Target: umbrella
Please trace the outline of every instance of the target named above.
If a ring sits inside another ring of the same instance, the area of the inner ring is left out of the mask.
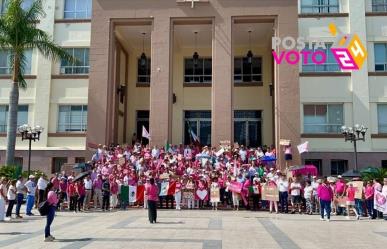
[[[289,167],[289,171],[292,171],[293,173],[293,175],[300,175],[298,174],[305,175],[309,175],[309,174],[313,176],[317,176],[318,175],[318,171],[316,166],[312,165],[303,165],[299,166],[293,166]]]
[[[359,171],[357,170],[351,169],[342,174],[343,177],[361,177],[361,175]]]
[[[196,157],[196,159],[200,160],[201,159],[209,159],[212,157],[206,154],[197,154]]]
[[[86,167],[85,163],[78,163],[74,165],[73,168],[74,169],[84,169]]]
[[[81,180],[85,177],[91,173],[89,172],[83,172],[79,174],[73,179],[73,182],[75,182],[79,180]]]

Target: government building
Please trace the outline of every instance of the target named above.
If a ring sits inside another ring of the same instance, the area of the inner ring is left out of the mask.
[[[290,140],[293,147],[294,164],[313,164],[318,167],[321,175],[338,175],[354,166],[353,144],[345,141],[340,127],[360,124],[368,128],[364,141],[357,142],[359,167],[387,167],[387,0],[92,0],[44,0],[46,16],[38,23],[38,27],[50,34],[57,43],[79,60],[75,63],[48,60],[36,51],[27,51],[28,65],[26,70],[28,87],[20,92],[18,124],[40,125],[45,128],[40,140],[34,143],[32,149],[32,169],[40,169],[50,174],[59,171],[62,164],[87,161],[97,144],[131,144],[134,137],[141,139],[142,126],[149,131],[152,145],[179,144],[191,144],[190,129],[198,136],[202,144],[217,146],[224,141],[236,142],[252,147],[273,145],[277,147],[279,163],[283,164],[282,140]],[[359,70],[343,71],[329,49],[336,40],[328,27],[333,23],[343,34],[356,34],[367,49],[367,59]],[[297,66],[286,62],[277,64],[271,52],[279,54],[285,50],[283,46],[272,47],[272,37],[283,38],[305,38],[310,51],[323,52],[328,60],[321,64],[300,61]],[[10,73],[7,51],[0,51],[0,165],[5,159],[7,114],[10,88]],[[28,161],[28,143],[17,137],[16,161],[26,168]],[[309,141],[309,152],[299,155],[296,145]],[[311,40],[325,44],[325,48],[317,47]],[[4,13],[4,0],[0,1]]]

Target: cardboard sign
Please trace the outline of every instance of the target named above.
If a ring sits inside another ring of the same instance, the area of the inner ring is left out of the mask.
[[[262,198],[263,200],[274,201],[279,201],[279,194],[277,186],[273,185],[264,185],[262,188]]]
[[[374,196],[374,205],[375,209],[379,211],[380,212],[384,212],[382,213],[387,214],[387,195],[384,194],[375,189]]]
[[[352,183],[353,186],[356,190],[355,195],[355,199],[362,199],[363,195],[363,188],[364,186],[362,181],[353,181],[351,182],[350,182],[346,185],[349,185],[349,183]]]
[[[343,196],[345,197],[337,197],[334,199],[334,203],[339,206],[342,207],[346,207],[347,197]]]
[[[159,178],[160,179],[169,179],[169,174],[168,173],[164,173],[160,175]]]
[[[183,189],[182,191],[182,195],[183,199],[193,199],[194,197],[194,193],[193,189]]]
[[[210,201],[213,202],[220,202],[220,191],[219,187],[211,187],[210,197]]]
[[[118,164],[122,166],[125,164],[125,158],[124,157],[120,157],[118,160]]]
[[[208,191],[206,189],[200,190],[198,189],[196,192],[196,193],[200,200],[204,200],[207,196],[208,195]]]
[[[291,142],[290,140],[284,139],[280,139],[279,144],[283,146],[289,146]]]

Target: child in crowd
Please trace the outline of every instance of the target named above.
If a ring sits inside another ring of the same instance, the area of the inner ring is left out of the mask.
[[[306,209],[305,213],[311,215],[313,214],[313,201],[312,203],[313,187],[311,185],[311,181],[309,180],[305,181],[306,185],[304,189],[304,196],[306,203]]]

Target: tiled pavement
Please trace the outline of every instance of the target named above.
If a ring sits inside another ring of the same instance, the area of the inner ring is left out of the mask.
[[[57,214],[52,229],[53,235],[58,239],[54,242],[47,243],[43,242],[44,217],[28,217],[22,220],[14,220],[10,222],[0,223],[0,248],[104,248],[126,248],[145,249],[149,248],[188,249],[213,249],[228,248],[232,249],[243,248],[281,248],[286,249],[309,248],[362,248],[387,248],[387,222],[382,220],[370,220],[366,219],[358,221],[346,220],[342,217],[333,217],[331,223],[320,221],[318,216],[270,214],[266,212],[233,211],[187,210],[178,211],[172,210],[158,210],[158,224],[150,224],[147,220],[147,211],[142,209],[132,209],[127,211],[78,213],[61,212]]]

